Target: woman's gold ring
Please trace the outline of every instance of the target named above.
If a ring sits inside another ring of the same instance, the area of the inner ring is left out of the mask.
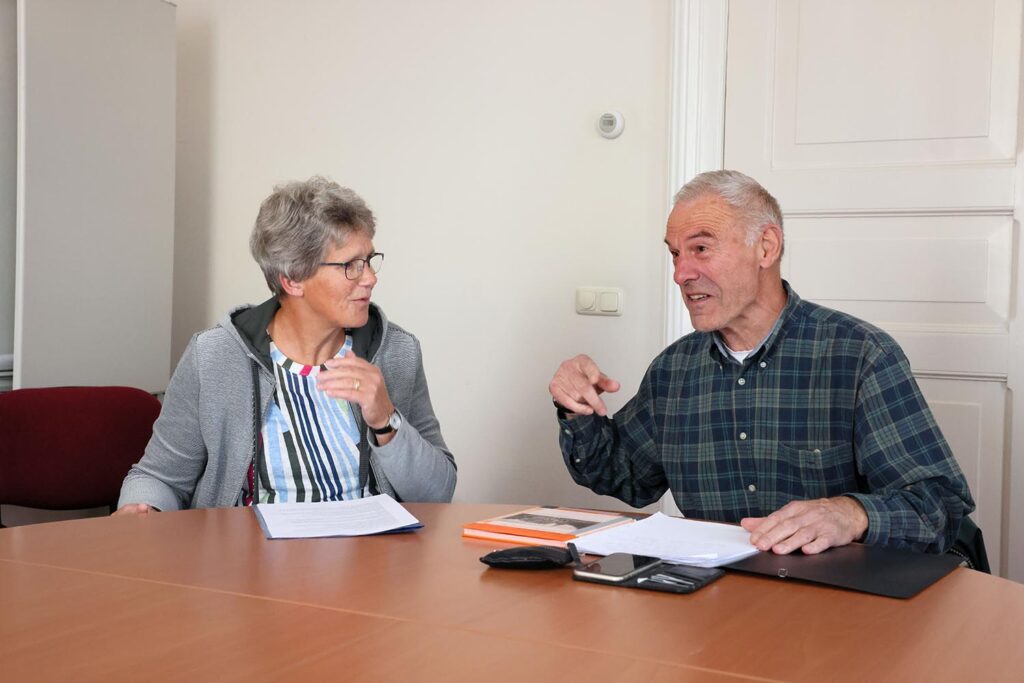
[[[361,383],[359,379],[355,379],[353,385],[353,389],[357,392],[360,388]]]

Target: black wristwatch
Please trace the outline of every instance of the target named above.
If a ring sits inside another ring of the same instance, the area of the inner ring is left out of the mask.
[[[560,403],[553,399],[552,401],[557,413],[558,419],[563,420],[567,419],[571,415],[576,415],[574,413]]]
[[[391,414],[388,419],[388,421],[382,428],[376,428],[370,427],[370,430],[376,435],[384,435],[398,430],[402,423],[401,417],[396,408]]]

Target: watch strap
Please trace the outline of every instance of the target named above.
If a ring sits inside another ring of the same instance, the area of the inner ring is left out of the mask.
[[[389,416],[387,423],[382,428],[375,428],[368,425],[370,431],[376,435],[384,435],[396,431],[396,423],[400,424],[400,420],[395,418],[398,416],[397,409]]]

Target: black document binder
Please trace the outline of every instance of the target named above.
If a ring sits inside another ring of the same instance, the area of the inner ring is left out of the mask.
[[[910,598],[949,573],[961,563],[961,558],[950,554],[937,555],[859,544],[832,548],[817,555],[805,555],[798,552],[788,555],[779,555],[768,552],[762,552],[723,568],[785,579],[794,579],[812,582],[895,598]]]

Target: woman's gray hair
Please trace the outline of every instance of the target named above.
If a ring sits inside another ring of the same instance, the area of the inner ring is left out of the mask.
[[[275,187],[273,193],[262,202],[250,238],[250,252],[262,270],[268,286],[277,297],[283,294],[280,276],[297,281],[307,280],[316,272],[328,249],[341,246],[354,231],[364,231],[372,238],[375,233],[375,218],[363,199],[353,191],[323,177],[315,176],[306,181],[292,182]]]
[[[749,246],[757,240],[766,224],[774,224],[783,230],[783,216],[777,200],[754,179],[740,172],[731,170],[718,170],[699,174],[683,186],[675,196],[675,203],[686,202],[708,195],[715,195],[720,197],[732,208],[738,212],[747,232],[746,241]]]

